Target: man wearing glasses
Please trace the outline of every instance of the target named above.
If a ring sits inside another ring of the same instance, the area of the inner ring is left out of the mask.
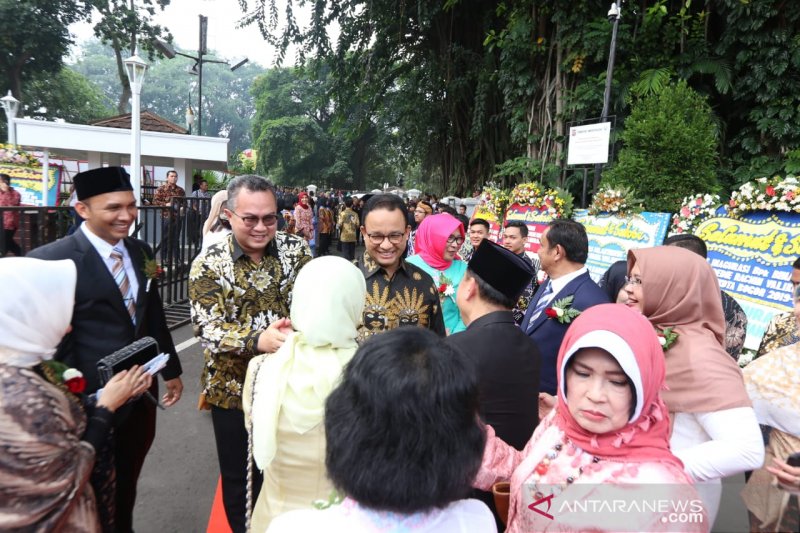
[[[391,194],[377,194],[369,199],[363,210],[363,223],[361,230],[365,243],[365,254],[356,262],[364,274],[367,286],[367,296],[362,325],[359,334],[361,340],[378,333],[401,326],[425,327],[444,337],[445,331],[439,296],[431,276],[418,267],[405,261],[403,255],[406,248],[410,230],[406,217],[406,209],[401,197]]]
[[[292,289],[299,269],[311,259],[310,249],[303,238],[277,231],[278,212],[276,195],[270,182],[260,176],[244,175],[233,179],[227,187],[228,197],[226,213],[233,233],[225,240],[210,246],[193,261],[189,279],[192,321],[205,348],[205,362],[201,381],[203,389],[199,405],[210,410],[215,436],[222,480],[223,502],[229,523],[234,532],[244,532],[247,495],[247,436],[242,409],[241,393],[249,360],[256,354],[276,352],[292,329],[289,319]],[[255,468],[251,496],[256,497],[261,485],[261,476]]]

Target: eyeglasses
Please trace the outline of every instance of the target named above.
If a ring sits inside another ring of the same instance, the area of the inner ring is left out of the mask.
[[[635,286],[638,285],[642,285],[642,279],[638,277],[627,276],[626,275],[624,279],[625,281],[625,285],[626,285],[630,284]]]
[[[446,242],[449,245],[453,244],[462,245],[465,241],[464,237],[457,237],[449,236]]]
[[[400,244],[402,241],[405,235],[404,233],[393,233],[386,235],[375,233],[367,234],[370,241],[373,245],[378,245],[382,244],[387,238],[391,244]]]
[[[249,228],[257,227],[259,221],[263,223],[266,227],[272,226],[277,224],[278,216],[274,214],[270,214],[259,217],[254,215],[250,215],[242,216],[237,213],[233,211],[229,211],[236,216],[241,219],[245,226]]]

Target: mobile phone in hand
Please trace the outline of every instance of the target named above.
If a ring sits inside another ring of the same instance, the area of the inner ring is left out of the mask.
[[[789,466],[796,467],[800,467],[800,452],[796,452],[792,454],[787,458],[786,462]]]

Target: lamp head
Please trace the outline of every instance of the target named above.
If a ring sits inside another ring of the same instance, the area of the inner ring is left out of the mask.
[[[140,91],[148,65],[143,59],[136,55],[132,56],[124,61],[130,85],[132,90],[137,92]]]
[[[20,101],[15,98],[12,94],[11,90],[9,90],[7,95],[1,98],[0,97],[0,101],[5,112],[10,118],[15,118],[19,109]]]

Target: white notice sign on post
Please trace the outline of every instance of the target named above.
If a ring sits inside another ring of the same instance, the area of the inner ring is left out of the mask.
[[[608,163],[610,132],[611,122],[600,123],[571,127],[569,128],[568,156],[567,165],[578,165]]]

